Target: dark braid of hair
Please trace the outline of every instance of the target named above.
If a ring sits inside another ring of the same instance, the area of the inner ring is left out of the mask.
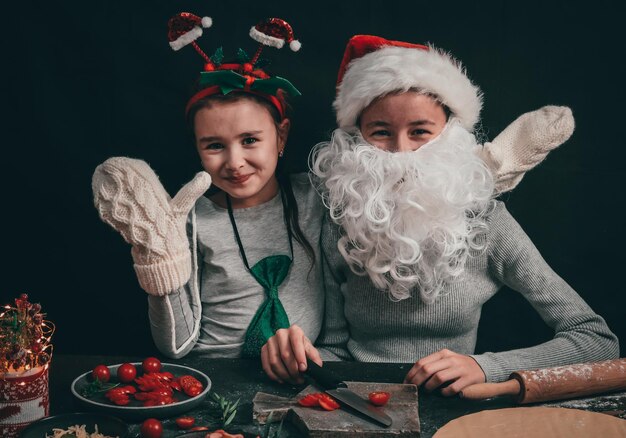
[[[311,269],[315,264],[315,254],[313,248],[306,238],[299,224],[299,212],[297,202],[295,198],[289,175],[283,168],[283,162],[279,159],[276,171],[276,175],[281,191],[281,197],[284,193],[284,218],[285,224],[291,232],[296,241],[301,244],[311,263]]]

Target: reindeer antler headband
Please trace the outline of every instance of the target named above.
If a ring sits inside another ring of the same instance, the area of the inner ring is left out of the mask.
[[[201,99],[211,95],[220,93],[225,95],[233,91],[246,92],[260,96],[271,102],[279,112],[282,119],[286,115],[283,101],[278,98],[280,90],[292,96],[297,96],[301,94],[289,81],[281,77],[268,75],[262,68],[265,63],[259,58],[265,45],[281,49],[287,41],[292,51],[298,51],[301,45],[294,37],[292,27],[285,21],[278,18],[270,18],[259,23],[251,28],[249,34],[259,45],[254,55],[250,58],[242,48],[238,50],[235,62],[223,62],[224,55],[220,46],[210,58],[195,42],[203,34],[203,28],[209,28],[212,24],[212,19],[208,17],[199,17],[191,13],[183,12],[172,17],[168,22],[168,38],[171,48],[176,51],[185,46],[190,44],[203,59],[205,63],[204,68],[199,81],[201,89],[187,103],[185,113],[187,114],[192,106]]]

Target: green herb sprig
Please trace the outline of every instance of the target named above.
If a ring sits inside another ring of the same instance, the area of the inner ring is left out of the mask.
[[[273,421],[273,412],[271,412],[268,417],[264,428],[261,435],[262,438],[280,438],[283,426],[284,418],[279,422],[277,430],[274,427],[275,423]]]
[[[86,398],[90,398],[96,394],[102,392],[107,391],[120,385],[119,383],[107,383],[103,382],[98,379],[95,379],[89,383],[80,390],[81,395]]]
[[[232,402],[214,392],[213,391],[212,396],[216,408],[218,420],[223,428],[224,427],[228,426],[234,419],[236,415],[238,406],[240,399],[238,399],[234,402]]]

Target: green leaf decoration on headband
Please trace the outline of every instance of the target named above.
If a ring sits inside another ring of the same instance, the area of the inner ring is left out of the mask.
[[[231,70],[221,70],[223,71],[201,72],[200,83],[202,87],[214,86],[219,86],[223,94],[227,94],[234,90],[244,90],[247,81],[245,77]],[[257,79],[250,85],[250,90],[270,95],[276,96],[278,89],[282,89],[288,94],[292,96],[300,96],[301,94],[297,88],[286,79],[277,76],[267,79]]]
[[[219,86],[223,89],[229,89],[228,93],[234,89],[240,89],[244,88],[246,81],[245,77],[231,70],[220,70],[222,71],[201,72],[200,85],[206,87],[215,85]]]
[[[210,58],[211,62],[216,66],[220,66],[222,63],[224,57],[223,48],[219,47]]]
[[[237,59],[239,63],[243,64],[248,62],[250,61],[250,57],[249,56],[243,49],[239,48],[237,52],[236,59]]]
[[[261,92],[267,94],[276,95],[277,89],[282,89],[291,96],[300,96],[301,94],[299,90],[292,84],[286,79],[276,76],[268,79],[257,80],[251,85],[251,90]]]

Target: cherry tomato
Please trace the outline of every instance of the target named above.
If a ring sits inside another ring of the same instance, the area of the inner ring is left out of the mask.
[[[330,396],[324,393],[323,393],[318,396],[318,402],[321,407],[325,410],[330,411],[337,409],[340,407],[339,403]]]
[[[129,363],[124,363],[118,367],[117,372],[117,376],[118,380],[124,383],[128,383],[132,382],[135,378],[137,374],[137,370],[136,370],[135,366]]]
[[[141,391],[151,391],[164,388],[169,388],[169,384],[156,378],[154,374],[146,374],[136,378],[134,381],[138,386]]]
[[[373,404],[377,406],[384,406],[388,401],[390,397],[390,393],[386,392],[378,391],[380,392],[372,392],[368,395],[369,401]]]
[[[92,371],[92,377],[97,380],[104,383],[108,382],[110,379],[110,371],[108,367],[104,365],[97,365]]]
[[[194,397],[200,394],[204,388],[201,382],[194,377],[190,375],[184,375],[179,378],[178,381],[184,393],[190,397]]]
[[[180,392],[181,390],[182,392],[182,388],[178,380],[177,379],[170,381],[170,387],[175,390]]]
[[[142,366],[144,373],[151,373],[160,372],[161,368],[161,364],[160,360],[154,357],[148,357],[142,362]]]
[[[191,428],[194,424],[196,420],[192,417],[180,417],[176,419],[175,420],[175,421],[178,427],[182,429],[187,429]]]
[[[140,429],[142,438],[160,438],[163,432],[163,428],[162,424],[158,419],[150,418],[145,420],[142,424]]]

